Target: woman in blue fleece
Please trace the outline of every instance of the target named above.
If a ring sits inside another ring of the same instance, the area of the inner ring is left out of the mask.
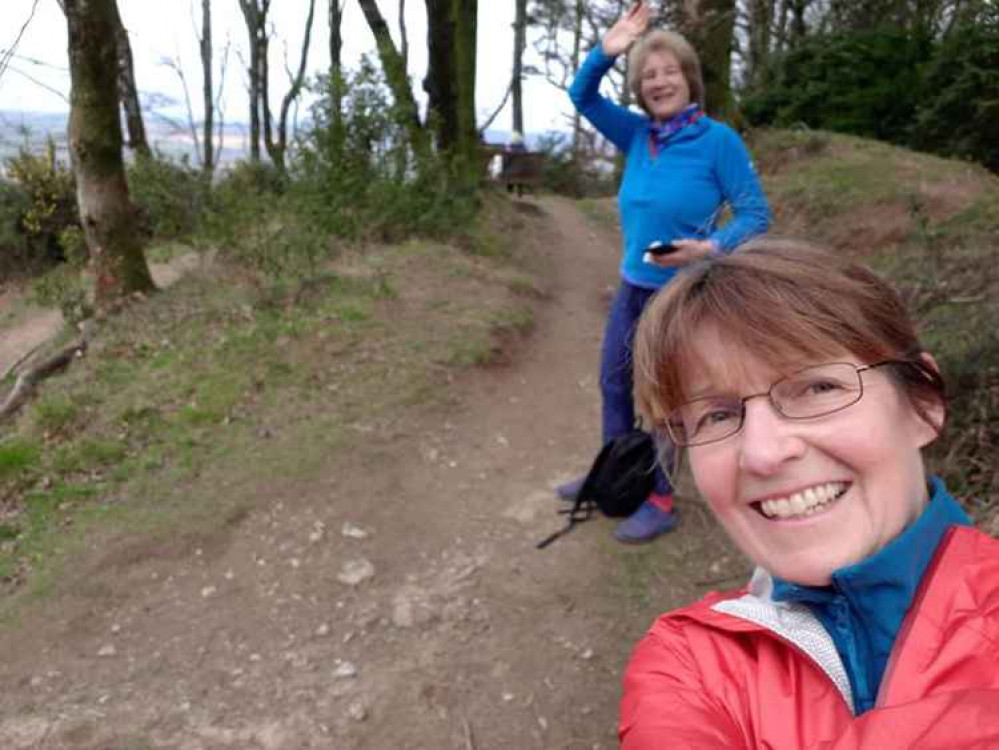
[[[632,384],[631,346],[637,320],[649,299],[672,278],[678,268],[713,253],[732,251],[739,244],[766,231],[770,220],[767,203],[743,141],[731,128],[703,114],[704,88],[697,53],[681,35],[660,29],[646,34],[652,13],[648,5],[640,0],[611,28],[582,64],[569,91],[573,104],[596,129],[627,156],[618,201],[624,242],[620,286],[611,308],[604,337],[601,362],[602,422],[604,444],[632,429],[635,419]],[[676,526],[671,487],[664,473],[657,471],[655,488],[647,501],[614,531],[616,538],[629,544],[648,541]],[[645,114],[623,108],[599,94],[599,84],[618,56],[629,50],[628,83]],[[581,479],[558,487],[558,495],[571,500],[580,489]],[[668,255],[651,255],[645,250],[655,243],[672,244],[678,249]],[[732,219],[720,227],[720,216],[726,204],[731,208]]]

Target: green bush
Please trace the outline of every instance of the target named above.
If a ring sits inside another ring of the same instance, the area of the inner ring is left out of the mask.
[[[80,226],[76,201],[76,188],[72,171],[57,160],[54,142],[50,139],[43,154],[33,154],[22,148],[17,156],[7,159],[5,168],[15,186],[23,193],[22,199],[7,195],[5,212],[15,207],[20,209],[15,231],[24,231],[24,248],[26,265],[35,268],[64,260],[65,256],[59,237],[67,228]]]
[[[209,182],[200,170],[190,166],[186,161],[174,162],[160,152],[147,157],[139,157],[127,167],[127,176],[131,198],[140,210],[148,232],[157,238],[166,239],[184,239],[196,233],[200,228],[209,193]]]
[[[999,5],[983,5],[978,14],[964,19],[939,45],[925,72],[922,84],[923,91],[912,131],[912,144],[918,148],[945,155],[977,160],[994,172],[999,172],[999,129],[995,126],[999,118]]]
[[[804,124],[811,128],[830,130],[899,143],[904,142],[920,99],[919,70],[932,51],[931,40],[902,28],[882,28],[855,32],[814,36],[804,40],[772,64],[758,87],[744,92],[742,104],[744,113],[751,124],[786,127]]]
[[[417,158],[410,147],[405,126],[406,113],[394,106],[379,69],[365,58],[357,72],[350,74],[343,87],[345,93],[339,113],[334,109],[330,80],[321,76],[313,87],[319,98],[311,113],[311,125],[300,141],[292,169],[293,180],[289,189],[308,218],[339,238],[389,240],[410,236],[445,236],[467,223],[478,208],[474,191],[461,189],[459,172],[442,157]]]
[[[0,178],[0,278],[8,278],[25,265],[29,256],[29,252],[27,234],[22,225],[22,218],[30,206],[30,200],[26,192],[16,184]]]
[[[34,279],[31,286],[33,301],[43,307],[60,309],[66,324],[75,325],[91,317],[94,312],[89,296],[87,286],[78,268],[68,264],[63,264]]]

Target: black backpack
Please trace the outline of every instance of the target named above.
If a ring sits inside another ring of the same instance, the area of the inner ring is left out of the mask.
[[[542,549],[573,529],[577,524],[591,519],[595,509],[610,517],[626,517],[634,513],[647,498],[653,489],[656,452],[654,441],[650,435],[639,428],[635,429],[607,443],[596,457],[571,508],[558,511],[568,517],[567,525],[538,543],[535,547]]]

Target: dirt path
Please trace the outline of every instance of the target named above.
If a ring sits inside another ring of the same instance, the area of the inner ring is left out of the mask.
[[[361,454],[335,462],[321,481],[251,490],[273,494],[259,511],[237,516],[219,533],[153,546],[137,541],[102,550],[80,563],[76,579],[30,610],[3,635],[0,653],[0,747],[129,750],[296,750],[300,748],[467,750],[616,747],[615,722],[621,668],[631,646],[656,612],[690,599],[704,589],[697,579],[706,559],[726,560],[719,536],[688,503],[683,529],[646,550],[623,549],[609,538],[610,522],[590,523],[541,553],[532,544],[558,524],[552,487],[584,466],[595,447],[598,415],[597,357],[607,295],[615,280],[616,238],[595,233],[570,202],[539,200],[551,234],[541,242],[552,296],[538,306],[536,332],[509,365],[475,372],[455,387],[458,408],[405,421]],[[648,600],[628,588],[635,570],[648,568],[657,588]],[[188,489],[202,493],[249,491],[237,482]]]

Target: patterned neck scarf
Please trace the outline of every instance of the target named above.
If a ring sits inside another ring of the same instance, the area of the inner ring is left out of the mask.
[[[699,104],[693,103],[664,123],[657,125],[654,121],[650,125],[650,136],[653,153],[658,153],[659,149],[663,148],[672,136],[683,128],[696,122],[703,117],[704,113]]]

